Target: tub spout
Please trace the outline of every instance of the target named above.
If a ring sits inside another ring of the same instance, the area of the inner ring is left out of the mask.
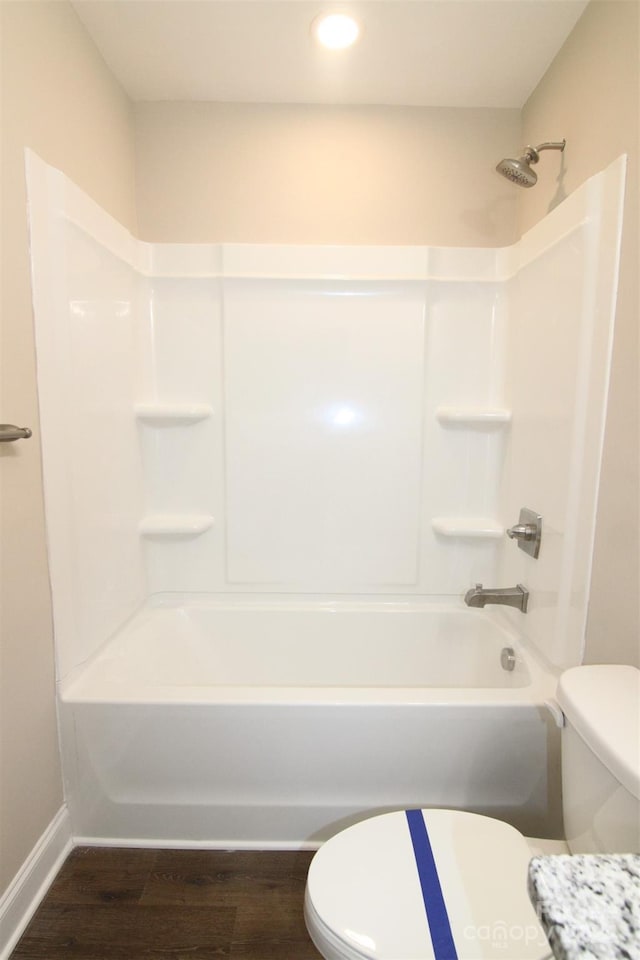
[[[483,607],[487,604],[496,604],[512,606],[524,613],[527,611],[529,592],[521,583],[512,588],[497,588],[493,589],[483,588],[483,584],[479,583],[466,592],[464,600],[469,607]]]

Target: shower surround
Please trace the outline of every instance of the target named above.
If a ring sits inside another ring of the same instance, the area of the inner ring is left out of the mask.
[[[582,659],[615,300],[625,159],[593,178],[512,247],[501,249],[146,244],[136,241],[61,174],[29,153],[28,171],[43,460],[65,777],[74,833],[90,841],[279,845],[313,843],[365,809],[412,804],[462,806],[504,816],[528,832],[552,832],[558,808],[554,761],[557,737],[542,704],[553,695],[557,671]],[[531,594],[527,616],[511,610],[466,611],[460,598],[475,581],[492,587],[525,583]],[[503,535],[525,504],[544,516],[540,559],[529,558]],[[517,669],[512,676],[494,668],[503,645],[516,649]]]

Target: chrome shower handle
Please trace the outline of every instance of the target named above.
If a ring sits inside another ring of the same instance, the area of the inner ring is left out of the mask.
[[[0,442],[8,442],[23,439],[29,439],[32,435],[32,431],[28,428],[22,428],[9,424],[0,424]]]

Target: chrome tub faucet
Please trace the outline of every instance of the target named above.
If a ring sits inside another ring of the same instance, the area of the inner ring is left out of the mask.
[[[529,592],[521,583],[511,588],[483,588],[482,583],[477,583],[474,587],[468,590],[465,595],[464,600],[468,606],[481,608],[488,604],[495,604],[511,606],[520,610],[523,614],[527,612]]]

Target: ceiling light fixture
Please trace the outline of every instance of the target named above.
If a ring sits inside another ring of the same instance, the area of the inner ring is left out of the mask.
[[[352,17],[342,14],[331,14],[318,17],[313,21],[312,29],[319,43],[329,49],[335,50],[344,49],[354,44],[360,33],[359,25]]]

